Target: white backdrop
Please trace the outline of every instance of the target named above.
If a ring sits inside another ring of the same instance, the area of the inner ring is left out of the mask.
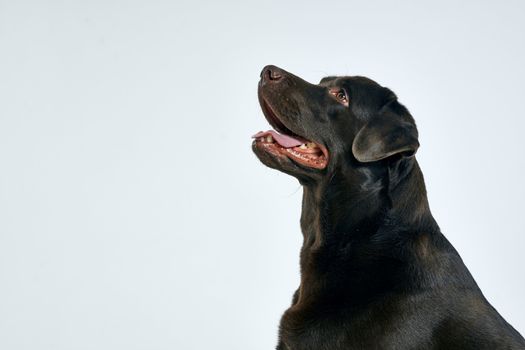
[[[251,134],[268,128],[257,104],[256,87],[262,66],[276,64],[313,82],[328,74],[366,75],[393,89],[414,115],[421,135],[418,159],[425,175],[431,208],[444,233],[457,248],[489,300],[518,331],[525,334],[525,282],[524,173],[525,6],[522,1],[421,2],[361,1],[320,2],[316,1],[0,1],[0,349],[182,349],[271,349],[276,345],[277,323],[299,282],[298,259],[301,240],[299,221],[301,190],[295,179],[263,167],[251,152]]]

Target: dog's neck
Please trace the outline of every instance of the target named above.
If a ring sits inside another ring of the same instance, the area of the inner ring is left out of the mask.
[[[369,167],[353,168],[352,173],[335,172],[332,178],[323,183],[304,187],[301,221],[301,226],[304,238],[301,254],[301,279],[300,298],[319,298],[319,293],[334,293],[330,288],[331,283],[336,283],[341,292],[349,293],[340,286],[348,282],[349,288],[354,288],[355,294],[373,295],[373,290],[367,290],[366,281],[371,283],[370,287],[384,290],[387,279],[374,281],[374,275],[388,271],[374,271],[377,262],[383,259],[398,259],[391,250],[393,241],[405,239],[418,234],[440,232],[429,210],[423,176],[414,157],[385,166],[379,165],[373,169]],[[341,276],[341,270],[348,270],[348,281],[332,281],[331,275]],[[359,279],[361,286],[354,286],[352,279]],[[396,274],[396,270],[387,273]],[[377,264],[378,268],[385,265]]]

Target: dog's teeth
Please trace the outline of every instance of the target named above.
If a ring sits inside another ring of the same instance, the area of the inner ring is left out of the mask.
[[[273,142],[273,138],[272,135],[268,135],[266,138],[266,141],[270,143]]]
[[[302,149],[306,149],[307,148],[306,144],[301,144],[300,147]]]

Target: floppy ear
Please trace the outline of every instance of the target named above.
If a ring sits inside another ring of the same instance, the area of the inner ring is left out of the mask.
[[[355,158],[361,162],[371,162],[381,160],[396,154],[404,153],[408,156],[414,155],[419,146],[417,129],[414,123],[406,120],[402,120],[398,115],[386,114],[379,117],[374,118],[361,129],[357,134],[353,142],[352,149]]]

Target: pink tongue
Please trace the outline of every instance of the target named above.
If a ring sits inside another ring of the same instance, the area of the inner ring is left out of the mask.
[[[266,131],[261,131],[256,134],[252,136],[252,138],[256,138],[265,137],[269,135],[271,135],[277,142],[277,143],[286,148],[288,148],[295,147],[308,142],[307,140],[302,139],[298,137],[293,137],[286,135],[280,134],[273,130],[270,130]]]

